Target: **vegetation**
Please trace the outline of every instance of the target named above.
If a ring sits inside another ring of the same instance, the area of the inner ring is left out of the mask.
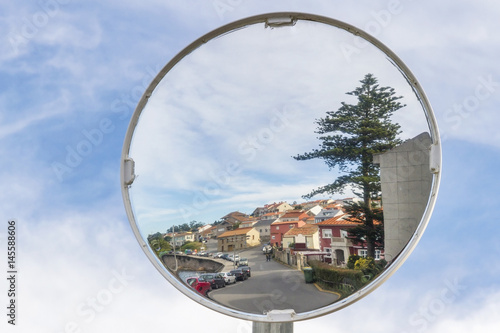
[[[347,212],[351,217],[352,221],[359,222],[360,226],[353,229],[354,242],[367,243],[368,256],[374,257],[376,246],[383,246],[383,218],[380,202],[381,189],[379,171],[379,166],[373,163],[373,155],[390,150],[402,142],[398,137],[400,133],[400,125],[391,121],[393,113],[405,106],[398,101],[403,97],[397,96],[393,88],[387,87],[380,87],[376,78],[371,74],[367,74],[360,82],[361,86],[346,94],[357,97],[357,104],[341,103],[341,107],[336,111],[326,111],[327,115],[323,118],[316,120],[318,138],[321,142],[320,147],[310,152],[295,156],[295,160],[308,160],[318,158],[323,159],[330,169],[337,168],[343,175],[339,176],[331,183],[313,190],[302,197],[310,198],[318,194],[342,194],[346,188],[351,188],[360,201],[347,206]]]
[[[348,261],[347,268],[343,268],[335,267],[323,262],[317,261],[310,261],[309,264],[313,269],[316,281],[318,283],[324,288],[337,292],[343,297],[347,296],[358,290],[371,280],[385,268],[387,262],[383,260],[377,262],[372,258],[368,257],[364,258],[357,255],[351,255]]]
[[[168,251],[172,250],[172,247],[168,241],[162,237],[160,233],[155,234],[148,237],[148,241],[151,248],[154,252],[155,254],[159,255],[159,253]]]
[[[383,260],[376,262],[373,258],[369,257],[364,258],[362,257],[356,260],[354,265],[354,269],[362,271],[365,276],[369,276],[370,279],[372,279],[384,269],[387,263],[385,260]]]
[[[173,231],[176,233],[188,232],[192,232],[197,231],[198,228],[204,226],[204,223],[193,220],[194,221],[188,222],[190,223],[185,223],[171,227],[170,229],[169,227],[169,232]]]
[[[181,251],[190,250],[195,250],[200,251],[200,248],[204,245],[200,242],[186,242],[186,243],[182,245],[180,249]]]
[[[347,262],[347,268],[352,269],[354,269],[355,264],[358,259],[362,258],[361,256],[357,255],[350,255]]]
[[[323,288],[338,292],[343,297],[348,295],[361,288],[366,282],[366,280],[362,271],[351,269],[334,267],[326,263],[318,261],[310,261],[309,264],[313,269],[316,282],[320,284]]]

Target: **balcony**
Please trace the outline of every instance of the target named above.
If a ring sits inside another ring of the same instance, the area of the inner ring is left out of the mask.
[[[352,246],[352,242],[350,239],[342,237],[331,237],[331,245],[332,247],[337,246]]]

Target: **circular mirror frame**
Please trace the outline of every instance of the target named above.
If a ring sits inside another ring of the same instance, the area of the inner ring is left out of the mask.
[[[133,114],[125,137],[121,159],[121,182],[122,192],[126,213],[135,236],[146,255],[159,272],[176,288],[184,294],[198,303],[223,314],[242,319],[257,322],[291,322],[314,318],[337,311],[359,300],[373,291],[389,278],[403,263],[411,253],[419,241],[429,221],[436,202],[441,175],[441,144],[437,122],[430,104],[422,88],[413,74],[398,56],[377,39],[365,32],[349,24],[327,17],[311,14],[296,12],[279,12],[258,15],[246,18],[230,23],[212,31],[199,38],[186,47],[167,63],[150,84],[141,98]],[[134,162],[129,156],[130,147],[133,135],[141,114],[154,90],[167,73],[181,60],[199,47],[213,39],[232,32],[249,25],[262,23],[271,28],[276,27],[294,25],[297,20],[303,20],[326,24],[343,30],[370,43],[384,53],[392,64],[399,70],[413,90],[421,104],[427,119],[432,141],[430,149],[430,170],[433,175],[432,185],[427,207],[417,228],[406,246],[392,264],[370,283],[355,293],[339,301],[325,307],[298,314],[291,310],[274,310],[266,314],[260,314],[248,313],[226,307],[205,298],[183,283],[167,271],[142,237],[136,222],[129,194],[129,189],[135,179],[134,168]]]

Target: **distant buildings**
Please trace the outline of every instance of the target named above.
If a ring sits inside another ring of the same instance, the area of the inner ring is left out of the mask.
[[[260,244],[259,235],[258,231],[252,227],[246,228],[240,228],[233,230],[227,231],[220,235],[217,239],[218,245],[217,244],[218,251],[223,252],[230,252],[235,251],[242,250],[249,247],[255,246]]]

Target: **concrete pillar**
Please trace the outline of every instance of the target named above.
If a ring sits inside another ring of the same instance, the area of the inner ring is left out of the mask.
[[[253,322],[253,328],[252,332],[255,333],[293,333],[293,322],[277,323],[275,323]]]
[[[384,250],[386,260],[390,262],[399,254],[413,235],[421,220],[427,206],[432,184],[432,173],[430,172],[429,155],[432,142],[429,134],[425,132],[416,137],[406,141],[391,150],[381,154],[374,155],[373,162],[380,165],[380,174],[384,220],[385,245]]]

